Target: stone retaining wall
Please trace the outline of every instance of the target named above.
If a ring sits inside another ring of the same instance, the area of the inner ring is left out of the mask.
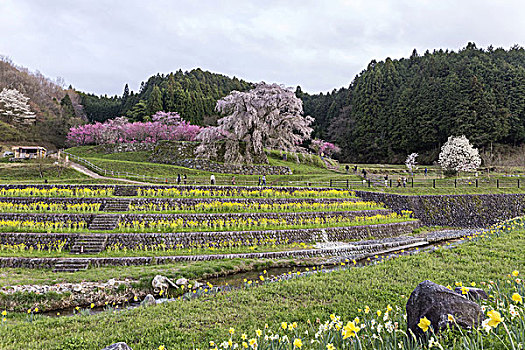
[[[68,221],[75,222],[84,222],[89,224],[92,220],[95,214],[79,214],[57,213],[0,213],[0,220],[17,220],[26,221],[43,222],[47,221],[52,222],[63,222],[67,223]]]
[[[210,159],[197,159],[195,150],[199,146],[200,142],[173,142],[159,142],[149,160],[156,163],[168,164],[217,173],[255,175],[283,175],[292,174],[291,168],[284,166],[275,166],[265,165],[268,161],[265,154],[255,155],[253,160],[253,164],[248,165],[244,164],[233,164],[225,163],[225,159],[224,155],[228,146],[225,142],[217,142],[218,145],[216,154],[210,155]],[[246,148],[243,145],[242,149]]]
[[[3,202],[17,204],[25,204],[36,203],[41,202],[51,204],[49,203],[70,204],[80,204],[85,203],[92,204],[99,203],[103,205],[111,198],[88,197],[84,198],[74,197],[0,197],[0,202]]]
[[[108,237],[107,246],[118,244],[121,248],[125,247],[130,249],[142,246],[155,246],[164,245],[168,247],[180,244],[184,245],[225,242],[231,241],[248,240],[252,242],[273,239],[278,243],[310,242],[327,240],[332,241],[343,241],[363,239],[371,237],[378,238],[394,237],[409,233],[419,226],[419,221],[409,221],[407,222],[361,226],[337,227],[318,229],[301,229],[258,231],[197,232],[179,233],[109,233],[104,235]],[[66,242],[64,249],[70,249],[75,240],[82,235],[78,233],[0,233],[0,244],[6,244],[13,245],[22,244],[36,248],[37,244],[44,245],[52,244],[59,241]]]
[[[363,239],[371,237],[378,238],[395,237],[404,234],[409,234],[415,229],[420,226],[419,221],[410,221],[406,222],[374,225],[305,229],[250,231],[199,232],[173,233],[138,233],[108,234],[108,238],[107,245],[120,244],[128,248],[133,248],[140,245],[155,246],[161,245],[174,246],[181,244],[185,246],[192,244],[200,244],[220,242],[239,241],[261,241],[269,239],[275,240],[277,244],[323,241],[345,241]]]
[[[367,251],[376,251],[381,249],[380,245],[375,246],[341,249],[342,248],[308,249],[291,251],[256,253],[234,254],[220,254],[189,256],[138,257],[104,258],[83,258],[79,256],[82,260],[89,260],[92,267],[109,266],[125,266],[144,265],[165,264],[186,261],[203,261],[223,259],[264,259],[298,257],[331,256],[347,252],[361,253]],[[377,238],[392,237],[408,233],[419,226],[418,220],[410,222],[354,227],[325,229],[331,239],[352,239],[365,238],[370,235]],[[55,264],[64,258],[28,258],[12,257],[6,258],[0,257],[0,268],[53,268]],[[109,235],[111,241],[117,236],[122,243],[139,241],[147,242],[158,237],[176,236],[176,234],[167,235],[157,234],[128,234],[127,241],[123,235]],[[297,231],[306,231],[310,237],[320,233],[320,230],[293,230]],[[266,231],[250,232],[254,236],[262,233],[266,235]]]
[[[36,249],[38,244],[45,247],[52,246],[59,242],[65,242],[63,250],[70,250],[75,241],[79,236],[81,234],[75,233],[0,233],[0,244],[9,245],[15,245],[24,244],[28,247],[32,247]]]
[[[310,219],[316,217],[327,218],[338,217],[353,218],[359,216],[364,216],[387,215],[392,212],[387,209],[378,209],[376,210],[350,211],[311,212],[307,212],[275,213],[271,212],[247,213],[216,213],[212,214],[198,213],[170,214],[125,214],[120,218],[120,222],[130,223],[137,220],[151,221],[158,220],[172,220],[183,219],[189,221],[201,222],[219,219],[226,220],[237,220],[241,219],[246,220],[250,219],[254,220],[269,219],[283,219],[291,223],[303,219]]]
[[[389,208],[399,213],[403,210],[413,211],[415,217],[421,220],[423,224],[428,225],[450,226],[455,227],[486,227],[498,222],[525,215],[525,194],[490,194],[468,195],[433,195],[411,196],[361,191],[356,191],[356,195],[364,200],[384,203]]]

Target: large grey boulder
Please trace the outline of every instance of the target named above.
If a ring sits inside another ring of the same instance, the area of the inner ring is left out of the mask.
[[[426,317],[431,323],[431,327],[437,332],[447,327],[447,324],[455,324],[449,321],[448,316],[453,315],[456,324],[463,328],[467,328],[476,327],[483,320],[484,316],[480,306],[474,302],[469,300],[461,295],[445,287],[427,280],[420,283],[411,294],[406,306],[407,318],[407,326],[416,336],[420,336],[424,333],[418,325],[420,319]]]
[[[126,343],[122,342],[120,342],[108,346],[101,350],[133,350],[133,349],[129,347]]]

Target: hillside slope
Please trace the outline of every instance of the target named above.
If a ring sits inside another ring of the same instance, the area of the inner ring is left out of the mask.
[[[89,121],[101,121],[123,115],[127,116],[134,121],[141,121],[161,110],[168,112],[177,112],[186,120],[193,124],[202,125],[212,124],[216,115],[215,108],[217,100],[227,95],[233,90],[244,91],[249,89],[253,84],[235,78],[231,78],[224,75],[204,71],[198,68],[187,72],[178,71],[167,74],[158,74],[149,78],[146,82],[142,82],[138,93],[130,92],[127,83],[124,89],[123,95],[110,97],[81,93],[82,101]]]
[[[0,92],[4,89],[16,89],[29,99],[28,103],[32,111],[36,116],[36,120],[29,125],[17,123],[17,121],[0,114],[0,141],[26,141],[41,142],[59,147],[64,147],[65,137],[70,127],[81,122],[84,119],[79,97],[73,90],[65,90],[58,84],[38,72],[31,72],[25,68],[16,66],[6,57],[0,56]]]
[[[419,160],[428,162],[436,159],[440,147],[450,135],[466,135],[476,147],[487,148],[496,143],[515,146],[525,143],[525,50],[517,45],[508,50],[497,48],[479,49],[471,42],[466,47],[458,52],[440,50],[419,55],[416,51],[407,59],[393,60],[389,58],[381,62],[372,61],[365,70],[356,77],[349,87],[326,94],[310,95],[297,91],[304,102],[305,113],[316,118],[315,130],[318,136],[337,143],[342,147],[341,157],[343,161],[375,162],[403,162],[407,154],[418,151],[421,155]]]

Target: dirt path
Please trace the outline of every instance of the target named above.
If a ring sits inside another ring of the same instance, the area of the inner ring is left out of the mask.
[[[153,183],[141,182],[127,179],[108,177],[102,176],[77,163],[71,162],[70,160],[70,167],[77,171],[95,179],[99,179],[117,181],[125,182],[135,184],[153,185],[151,184]]]

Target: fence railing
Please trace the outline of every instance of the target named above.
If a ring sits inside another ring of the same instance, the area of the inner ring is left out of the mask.
[[[520,177],[498,178],[480,177],[475,179],[455,178],[430,178],[426,179],[410,178],[406,180],[389,179],[383,180],[377,179],[365,179],[361,181],[335,180],[330,180],[330,187],[344,188],[367,187],[386,187],[395,188],[399,187],[422,188],[494,188],[498,189],[511,188],[523,188],[524,184],[524,179]]]

